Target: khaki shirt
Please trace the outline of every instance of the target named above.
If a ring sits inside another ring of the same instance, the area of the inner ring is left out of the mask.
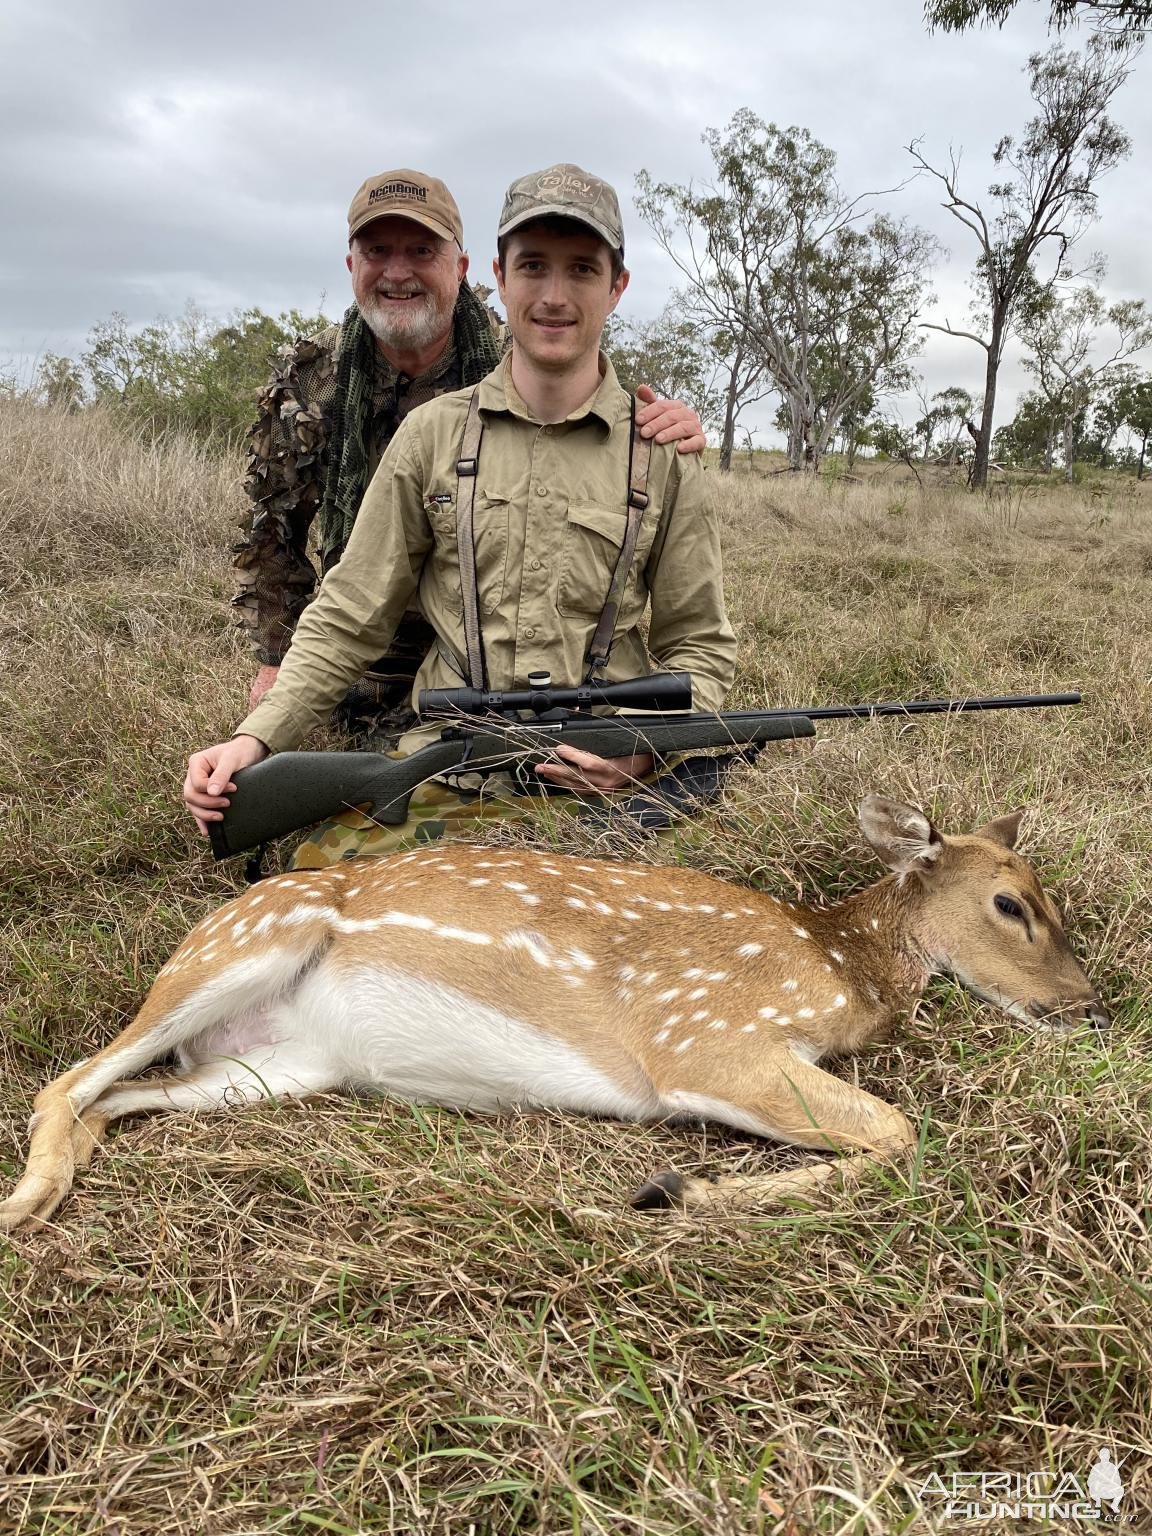
[[[574,685],[585,678],[587,653],[608,589],[625,530],[631,405],[606,358],[597,393],[558,425],[541,424],[517,395],[507,359],[479,385],[484,430],[475,500],[475,547],[483,635],[490,688],[523,688],[530,672],[548,670],[556,685]],[[275,687],[238,728],[276,751],[290,749],[326,717],[348,686],[384,650],[413,593],[444,646],[456,658],[466,654],[456,528],[457,462],[471,391],[464,390],[435,399],[404,420],[368,489],[343,558],[329,573],[303,616]],[[719,534],[699,458],[654,445],[648,483],[650,499],[622,603],[607,677],[617,681],[663,669],[691,673],[696,710],[719,710],[735,672],[736,642],[724,608]],[[460,686],[461,678],[434,646],[418,671],[413,698],[423,688]],[[439,733],[435,725],[408,734],[401,747],[411,751]],[[637,626],[651,603],[647,643]]]

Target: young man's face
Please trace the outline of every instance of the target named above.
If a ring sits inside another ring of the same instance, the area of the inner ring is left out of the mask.
[[[441,239],[413,220],[391,215],[373,221],[354,237],[347,259],[355,299],[363,317],[380,343],[399,349],[421,350],[449,333],[459,288],[467,269],[468,259],[453,242]]]
[[[628,283],[629,274],[624,270],[616,281],[612,281],[612,253],[605,242],[589,229],[560,234],[539,226],[528,225],[508,236],[503,272],[494,264],[499,291],[516,348],[537,367],[550,371],[566,372],[597,353],[606,319],[615,308]]]

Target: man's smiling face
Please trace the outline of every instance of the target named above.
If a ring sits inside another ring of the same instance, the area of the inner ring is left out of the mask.
[[[467,258],[453,242],[441,239],[413,220],[391,215],[375,220],[354,237],[347,259],[355,300],[366,323],[383,346],[404,350],[422,350],[449,332],[460,283],[467,271]]]
[[[625,270],[613,281],[613,253],[603,239],[586,227],[565,219],[562,232],[547,222],[524,225],[507,236],[503,269],[495,265],[497,283],[515,345],[535,367],[549,371],[566,372],[598,351],[606,318],[614,310],[629,280]]]

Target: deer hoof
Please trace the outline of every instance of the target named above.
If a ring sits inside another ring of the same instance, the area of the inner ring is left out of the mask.
[[[631,1196],[630,1204],[633,1209],[647,1211],[683,1208],[684,1177],[671,1169],[658,1173]]]

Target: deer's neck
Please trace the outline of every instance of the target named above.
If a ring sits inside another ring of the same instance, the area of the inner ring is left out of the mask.
[[[922,893],[919,883],[910,881],[901,886],[893,875],[834,906],[811,914],[810,928],[836,963],[850,992],[853,1006],[841,1015],[845,1038],[828,1041],[830,1050],[848,1052],[883,1036],[915,1010],[933,970],[920,936]]]

